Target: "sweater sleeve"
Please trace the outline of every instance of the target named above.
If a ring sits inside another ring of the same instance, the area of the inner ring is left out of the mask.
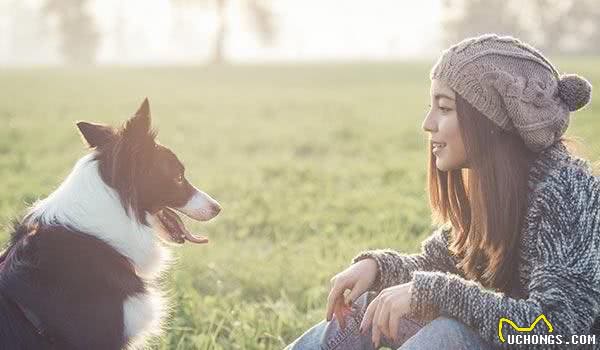
[[[421,243],[421,252],[416,254],[403,254],[391,249],[384,249],[364,251],[359,254],[353,259],[353,263],[368,258],[374,259],[377,263],[378,267],[378,271],[376,279],[370,290],[378,292],[388,287],[408,282],[411,280],[411,273],[415,271],[440,271],[461,274],[456,267],[456,261],[454,257],[448,249],[448,244],[450,237],[450,228],[440,227],[435,231]]]
[[[411,311],[412,315],[443,314],[456,318],[476,330],[486,340],[502,348],[531,349],[532,345],[511,345],[500,340],[499,334],[501,329],[505,341],[511,335],[523,334],[546,335],[553,334],[555,343],[561,341],[560,345],[543,345],[544,348],[564,347],[567,342],[571,342],[571,335],[590,334],[590,328],[600,312],[600,192],[597,180],[584,176],[576,170],[568,169],[553,175],[557,178],[540,193],[532,210],[539,210],[527,228],[532,235],[532,253],[527,299],[513,299],[504,294],[483,288],[480,284],[460,277],[439,272],[414,272],[413,277],[413,292],[411,300]],[[542,313],[554,328],[552,334],[542,320],[528,333],[516,331],[512,326],[505,322],[500,330],[500,318],[508,318],[518,327],[530,327]]]

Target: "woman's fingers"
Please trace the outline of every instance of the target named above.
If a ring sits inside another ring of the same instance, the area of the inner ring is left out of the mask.
[[[362,334],[368,328],[366,327],[371,327],[372,322],[374,314],[377,308],[377,306],[379,302],[379,297],[376,297],[368,306],[362,319],[360,329]]]
[[[379,348],[381,333],[381,332],[378,326],[374,323],[372,329],[372,342],[374,346],[375,349]]]
[[[373,323],[376,324],[382,334],[386,336],[389,340],[391,337],[389,329],[390,311],[387,306],[384,298],[379,304]]]
[[[345,320],[343,316],[343,312],[339,305],[340,303],[336,301],[334,308],[334,316],[337,320],[339,324],[341,329],[344,329],[345,327]]]
[[[336,303],[334,314],[342,330],[343,329],[344,329],[346,325],[346,316],[350,314],[351,312],[350,308],[346,306],[343,302],[341,298],[340,297]]]
[[[346,285],[349,284],[342,279],[337,276],[331,279],[332,286],[329,294],[327,299],[327,303],[326,320],[331,322],[336,304],[339,300],[343,301],[344,299],[343,293],[348,286]]]
[[[400,340],[398,338],[399,331],[400,315],[399,315],[394,312],[392,312],[389,317],[389,327],[391,335],[389,338],[396,342],[396,341]]]
[[[341,289],[338,285],[334,284],[331,289],[328,296],[327,301],[326,316],[326,320],[329,321],[332,319],[337,300],[339,298],[340,294],[339,289]]]

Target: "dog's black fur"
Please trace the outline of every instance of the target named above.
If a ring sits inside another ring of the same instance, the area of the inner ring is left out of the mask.
[[[144,292],[144,283],[135,273],[131,263],[105,243],[91,236],[59,226],[37,229],[17,224],[8,249],[10,257],[6,259],[0,273],[0,349],[95,349],[102,350],[123,348],[126,344],[123,328],[123,302],[129,295]],[[32,323],[16,303],[35,311],[39,324]]]

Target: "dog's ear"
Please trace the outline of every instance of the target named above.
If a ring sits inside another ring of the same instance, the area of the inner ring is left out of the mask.
[[[107,125],[98,124],[81,121],[76,123],[77,126],[81,134],[88,146],[92,148],[101,146],[109,142],[114,138],[116,134],[115,130],[111,127]]]
[[[129,119],[125,124],[124,129],[124,134],[135,138],[142,137],[151,134],[151,119],[149,103],[147,97],[142,103],[136,112],[134,116]]]

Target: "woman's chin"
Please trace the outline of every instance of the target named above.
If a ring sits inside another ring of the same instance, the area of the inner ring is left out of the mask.
[[[439,160],[436,162],[436,166],[438,170],[445,172],[452,170],[459,169],[464,169],[469,167],[465,165],[450,165],[443,163],[445,162],[440,162]]]
[[[438,170],[443,171],[447,171],[447,168],[445,163],[438,158],[437,160],[436,158],[436,166]]]

